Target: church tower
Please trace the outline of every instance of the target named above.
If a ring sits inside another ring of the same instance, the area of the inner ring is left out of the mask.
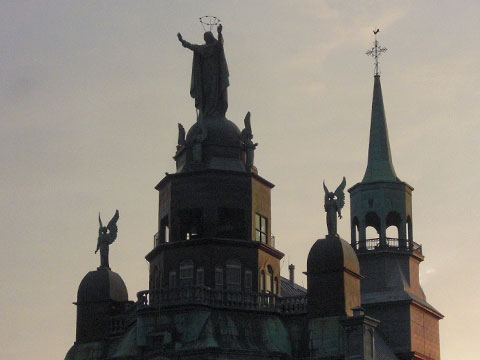
[[[158,231],[155,236],[153,249],[146,257],[150,264],[150,290],[181,290],[189,287],[208,288],[217,291],[229,291],[247,294],[258,292],[273,296],[280,295],[280,260],[285,255],[275,249],[271,232],[270,192],[274,185],[259,176],[253,160],[256,145],[252,141],[253,135],[248,111],[244,120],[245,127],[242,131],[225,116],[228,105],[227,92],[229,74],[223,48],[222,26],[218,25],[218,41],[214,39],[211,32],[205,32],[205,45],[194,45],[184,40],[179,33],[179,39],[184,47],[194,52],[192,71],[191,95],[195,100],[197,115],[196,121],[187,132],[180,123],[177,150],[174,157],[177,170],[175,174],[167,174],[156,187],[159,193]]]
[[[367,170],[362,180],[349,189],[351,209],[351,244],[358,256],[361,275],[365,278],[361,284],[362,306],[366,309],[366,313],[380,321],[379,329],[384,335],[387,342],[400,359],[440,359],[439,332],[439,320],[444,317],[427,302],[419,281],[419,265],[424,259],[421,245],[415,242],[413,236],[412,195],[413,188],[398,177],[394,169],[390,147],[378,65],[379,46],[375,39],[375,46],[372,51],[376,61],[373,95]],[[370,226],[378,235],[374,238],[367,238],[367,230]],[[386,230],[393,227],[397,235],[388,237]]]

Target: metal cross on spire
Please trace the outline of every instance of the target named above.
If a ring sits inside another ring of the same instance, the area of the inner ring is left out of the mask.
[[[376,29],[377,30],[373,30],[373,31],[375,38],[374,42],[374,46],[366,52],[366,55],[371,56],[374,58],[375,69],[374,74],[375,76],[379,75],[378,57],[383,53],[387,51],[387,48],[380,46],[377,40],[377,35],[380,30]]]

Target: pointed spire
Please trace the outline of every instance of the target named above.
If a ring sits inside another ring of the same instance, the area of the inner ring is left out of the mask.
[[[386,181],[395,182],[400,181],[396,175],[392,161],[384,106],[380,80],[380,75],[374,75],[374,85],[372,106],[370,134],[368,158],[368,165],[362,183],[368,183],[380,181]]]

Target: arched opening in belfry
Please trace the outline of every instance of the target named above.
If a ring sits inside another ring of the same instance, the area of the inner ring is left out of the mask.
[[[398,227],[394,225],[390,225],[386,230],[386,235],[387,239],[394,239],[398,240],[399,236],[398,233],[399,235]]]
[[[375,213],[374,212],[370,212],[366,214],[365,219],[366,233],[366,237],[367,239],[378,238],[380,234],[380,220],[379,216]]]
[[[365,217],[365,230],[366,240],[365,245],[366,249],[371,250],[375,248],[375,247],[379,245],[380,232],[381,226],[381,222],[379,216],[374,212],[368,212]]]
[[[359,235],[359,221],[357,217],[354,217],[351,224],[351,243],[354,248],[358,249],[358,243],[360,238]]]
[[[178,232],[176,237],[181,240],[190,240],[200,238],[202,237],[203,229],[203,218],[202,209],[198,208],[193,209],[185,209],[179,210],[177,216],[179,220],[179,225],[177,231]]]
[[[388,213],[386,220],[386,237],[392,239],[398,239],[400,238],[399,233],[400,235],[400,226],[402,226],[402,220],[400,214],[394,211],[392,211]]]

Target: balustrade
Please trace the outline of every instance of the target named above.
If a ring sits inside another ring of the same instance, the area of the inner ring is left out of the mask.
[[[288,297],[280,297],[272,293],[265,293],[245,292],[213,289],[203,286],[192,286],[166,290],[147,290],[138,292],[137,308],[141,309],[153,307],[162,308],[185,304],[204,305],[220,308],[237,309],[256,310],[289,313],[299,313],[306,312],[306,296]]]
[[[402,251],[413,252],[417,252],[422,254],[422,246],[412,241],[413,240],[394,238],[386,238],[383,246],[380,239],[381,238],[373,238],[371,239],[367,239],[364,241],[358,241],[353,244],[353,247],[357,250],[361,252],[365,251],[366,252],[371,251],[382,248],[383,249],[387,248],[388,249]]]

